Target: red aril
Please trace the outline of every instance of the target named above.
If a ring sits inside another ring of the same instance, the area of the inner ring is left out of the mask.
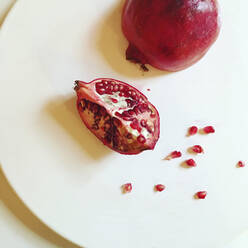
[[[158,184],[154,186],[154,190],[160,192],[162,192],[165,188],[166,187],[162,184]]]
[[[197,133],[198,129],[196,126],[191,126],[188,131],[188,133],[191,137],[191,135],[195,135]]]
[[[169,160],[181,157],[182,155],[183,154],[179,151],[174,151],[170,153],[165,159],[165,160]]]
[[[80,81],[76,81],[75,89],[77,94],[77,107],[81,118],[87,127],[99,139],[110,148],[122,154],[137,154],[145,150],[150,150],[154,148],[159,137],[160,129],[160,123],[159,114],[156,109],[140,91],[128,84],[114,79],[104,78],[94,80],[88,83]]]
[[[149,64],[161,70],[172,71],[178,71],[186,68],[195,63],[204,56],[210,47],[218,37],[220,27],[219,14],[217,0],[126,0],[123,10],[122,17],[122,29],[124,34],[129,42],[129,46],[126,52],[126,58],[136,63],[140,63],[143,69],[146,69],[145,64]]]
[[[245,167],[245,163],[243,161],[239,161],[237,165],[239,167]]]
[[[192,159],[189,159],[185,161],[186,164],[191,167],[195,167],[196,166],[196,162]]]
[[[204,152],[203,148],[199,145],[196,145],[192,147],[191,150],[195,153],[203,153]]]
[[[213,126],[207,126],[203,128],[204,133],[207,134],[211,133],[215,133],[215,130]]]
[[[205,199],[207,195],[207,192],[205,191],[200,191],[196,193],[195,196],[196,198],[201,199]]]
[[[131,183],[127,183],[123,185],[122,186],[123,193],[130,193],[132,190],[132,184]]]

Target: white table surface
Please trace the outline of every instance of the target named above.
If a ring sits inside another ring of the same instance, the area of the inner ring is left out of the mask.
[[[0,247],[13,248],[31,248],[35,247],[37,248],[44,247],[48,248],[53,247],[78,248],[80,247],[73,244],[65,239],[43,224],[25,205],[13,190],[7,181],[0,167]],[[226,248],[244,248],[248,247],[248,230],[241,234],[229,244],[224,247]],[[8,12],[15,0],[0,0],[0,32],[1,30],[1,25]],[[208,247],[212,248],[216,247]]]
[[[23,203],[13,190],[7,181],[1,169],[0,170],[0,247],[13,248],[32,248],[34,247],[39,248],[43,247],[50,248],[58,247],[73,248],[79,248],[79,246],[73,244],[57,234],[45,225],[36,217],[32,213]],[[15,1],[16,0],[0,0],[0,33],[1,31],[1,25]]]
[[[26,207],[20,199],[15,193],[7,181],[3,173],[0,168],[0,247],[11,248],[40,248],[44,247],[49,248],[59,247],[70,248],[81,248],[78,246],[73,244],[57,234],[49,228],[44,225],[38,218],[34,216],[30,210]]]

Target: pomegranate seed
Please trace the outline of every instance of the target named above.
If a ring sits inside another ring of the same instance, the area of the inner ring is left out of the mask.
[[[116,111],[115,114],[116,116],[121,117],[122,117],[122,114]]]
[[[113,85],[110,85],[108,89],[111,91],[109,92],[112,92],[114,88]]]
[[[134,117],[129,116],[125,116],[121,118],[126,121],[130,121],[134,120]],[[130,126],[131,126],[131,125],[130,124]]]
[[[137,95],[131,97],[133,98],[133,99],[137,101],[141,100],[139,99],[141,98]]]
[[[128,110],[128,112],[131,116],[135,115],[135,112],[132,110]]]
[[[150,116],[151,118],[155,118],[156,116],[156,114],[155,113],[151,113]]]
[[[114,85],[113,91],[115,92],[119,91],[119,85],[115,84],[117,85]]]
[[[152,133],[153,131],[153,130],[152,126],[148,126],[147,124],[146,128],[149,133]]]
[[[245,163],[243,161],[239,161],[238,163],[238,167],[245,167]]]
[[[196,166],[196,162],[192,159],[189,159],[185,161],[187,165],[191,167],[195,167]]]
[[[130,115],[128,111],[123,111],[122,114],[123,117],[129,117]]]
[[[96,89],[97,93],[101,95],[105,93],[105,89],[103,88],[98,88]]]
[[[111,98],[111,101],[114,103],[118,103],[118,100],[114,98]]]
[[[179,151],[175,151],[171,153],[171,157],[174,158],[178,158],[182,156],[181,152]]]
[[[132,91],[132,95],[131,93],[132,97],[134,97],[136,96],[136,92]]]
[[[203,128],[203,131],[207,134],[211,133],[215,133],[215,130],[213,126],[207,126]]]
[[[188,131],[189,135],[195,135],[197,133],[198,129],[196,126],[191,126],[193,127],[190,127]]]
[[[205,191],[200,191],[196,193],[195,196],[199,199],[205,199],[206,195],[207,197],[207,192]]]
[[[152,90],[148,88],[147,91],[151,91]]]
[[[141,129],[139,125],[139,123],[137,119],[134,119],[130,125],[131,128],[134,129],[138,130],[140,133]],[[141,141],[140,143],[142,143]]]
[[[144,144],[146,142],[146,138],[142,135],[139,135],[137,139],[138,142],[142,144]]]
[[[155,191],[161,192],[162,191],[165,189],[165,186],[161,184],[158,184],[154,186]]]
[[[140,122],[140,123],[142,127],[146,127],[147,123],[146,124],[146,120],[142,119]]]
[[[172,159],[181,157],[182,155],[180,151],[174,151],[168,155],[165,159],[167,160],[171,160]]]
[[[127,183],[122,186],[123,192],[124,193],[130,193],[132,190],[132,184],[131,183]]]
[[[203,153],[204,152],[203,148],[199,145],[196,145],[192,147],[192,151],[196,153]]]
[[[120,92],[119,95],[121,97],[125,95],[125,93],[124,92]]]

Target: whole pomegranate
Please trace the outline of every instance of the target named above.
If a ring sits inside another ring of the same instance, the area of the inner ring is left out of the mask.
[[[100,79],[97,79],[87,83],[80,81],[76,81],[75,90],[77,94],[77,107],[81,118],[89,130],[106,145],[117,152],[124,154],[137,154],[145,150],[153,149],[159,137],[160,129],[160,123],[159,114],[156,109],[140,91],[128,84],[114,79],[104,78]]]
[[[136,63],[140,63],[144,69],[144,64],[149,64],[161,70],[172,71],[178,71],[187,68],[202,58],[217,38],[220,28],[218,8],[217,0],[126,0],[122,15],[122,30],[129,42],[129,46],[126,52],[126,58]]]

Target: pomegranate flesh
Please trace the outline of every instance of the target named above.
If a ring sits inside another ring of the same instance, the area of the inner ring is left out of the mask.
[[[212,44],[214,43],[218,36],[220,28],[218,5],[217,0],[126,0],[123,10],[122,17],[122,29],[124,34],[129,42],[129,45],[126,51],[126,58],[136,63],[140,63],[145,70],[145,64],[149,64],[161,70],[170,71],[178,71],[187,68],[195,63],[204,56]]]
[[[77,107],[81,118],[90,131],[106,145],[110,148],[122,154],[137,154],[145,150],[149,150],[154,149],[156,143],[159,137],[160,129],[160,123],[159,114],[156,109],[140,91],[128,84],[114,79],[104,78],[94,80],[88,83],[80,81],[76,81],[75,90],[77,94]]]

